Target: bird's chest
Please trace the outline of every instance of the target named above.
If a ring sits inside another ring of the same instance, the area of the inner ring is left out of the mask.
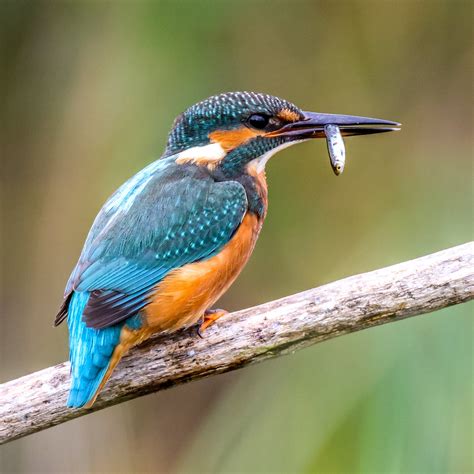
[[[147,325],[154,332],[170,332],[196,323],[203,314],[231,285],[247,262],[252,252],[264,219],[250,210],[245,216],[241,224],[229,242],[214,256],[205,260],[188,264],[171,272],[158,284],[150,302],[143,311]]]

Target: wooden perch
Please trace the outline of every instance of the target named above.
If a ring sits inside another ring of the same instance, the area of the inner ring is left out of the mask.
[[[471,300],[474,296],[474,243],[472,242],[427,256],[375,271],[357,275],[255,307],[236,312],[222,319],[205,333],[204,339],[197,338],[195,331],[188,331],[165,337],[156,337],[131,351],[119,364],[106,388],[101,394],[92,409],[67,409],[65,404],[69,387],[69,363],[63,363],[0,385],[0,443],[7,442],[124,401],[196,379],[232,370],[345,334],[432,311]]]

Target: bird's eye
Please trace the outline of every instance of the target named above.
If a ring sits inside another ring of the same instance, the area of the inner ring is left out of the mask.
[[[252,114],[248,119],[248,123],[253,127],[260,130],[263,129],[269,124],[270,118],[269,116],[262,114]]]

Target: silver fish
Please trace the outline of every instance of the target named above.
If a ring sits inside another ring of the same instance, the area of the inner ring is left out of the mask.
[[[324,130],[326,137],[327,146],[330,158],[331,167],[336,175],[339,175],[343,172],[345,164],[345,148],[343,138],[340,131],[339,127],[337,125],[329,124],[324,126]]]

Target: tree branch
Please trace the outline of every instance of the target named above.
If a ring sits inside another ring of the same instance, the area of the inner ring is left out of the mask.
[[[203,340],[196,337],[195,332],[182,332],[167,337],[157,336],[131,351],[119,364],[106,388],[101,394],[92,409],[67,409],[65,405],[69,384],[69,363],[63,363],[0,385],[0,444],[10,441],[118,403],[196,379],[232,370],[345,334],[437,310],[452,305],[466,302],[474,298],[474,246],[472,242],[427,256],[375,271],[354,276],[252,308],[236,312],[222,319],[212,328],[207,331]]]

